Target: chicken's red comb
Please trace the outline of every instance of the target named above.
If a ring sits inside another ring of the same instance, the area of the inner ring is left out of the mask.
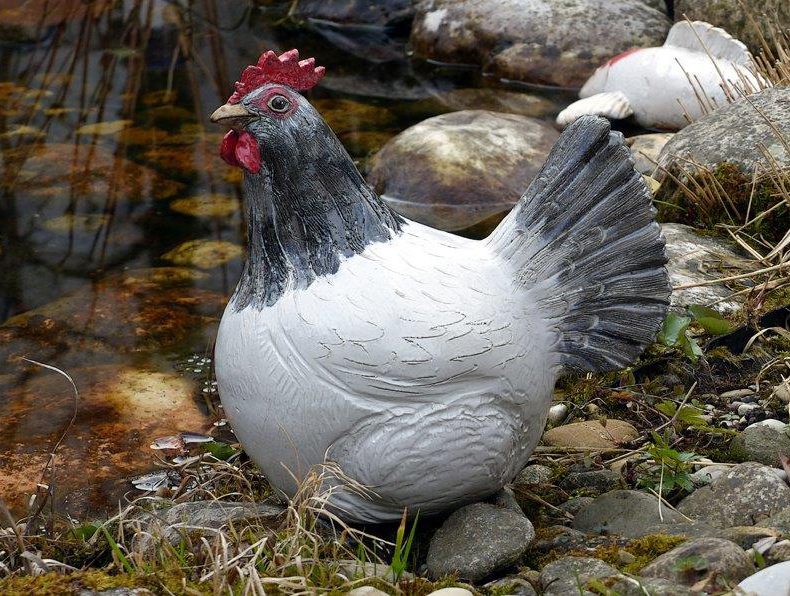
[[[237,103],[247,94],[268,83],[277,83],[287,85],[298,91],[305,91],[315,86],[324,75],[326,69],[322,66],[316,67],[314,57],[299,61],[299,50],[293,49],[278,56],[275,52],[270,50],[263,53],[256,64],[246,67],[242,73],[240,80],[235,83],[235,90],[227,102],[233,104]]]

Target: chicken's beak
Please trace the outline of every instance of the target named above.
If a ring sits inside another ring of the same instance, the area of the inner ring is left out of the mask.
[[[254,117],[252,113],[239,104],[230,104],[226,103],[218,108],[209,118],[214,123],[218,123],[222,122],[231,126],[238,126],[243,124],[248,120]]]

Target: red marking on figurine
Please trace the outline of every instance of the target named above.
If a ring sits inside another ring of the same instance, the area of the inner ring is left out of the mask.
[[[606,63],[608,66],[612,66],[612,65],[628,56],[641,50],[643,48],[632,48],[612,58]]]
[[[325,74],[324,66],[315,67],[314,57],[299,61],[299,50],[293,49],[278,56],[271,50],[263,53],[256,64],[246,67],[242,73],[240,80],[235,83],[235,90],[228,100],[231,105],[237,103],[247,94],[268,83],[277,83],[286,85],[298,91],[306,91],[315,86]]]
[[[260,170],[261,166],[261,162],[259,146],[257,140],[249,133],[245,131],[239,132],[235,130],[231,130],[223,138],[220,148],[220,154],[224,161],[232,166],[241,167],[256,175]]]

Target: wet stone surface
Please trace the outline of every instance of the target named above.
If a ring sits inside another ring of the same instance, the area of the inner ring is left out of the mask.
[[[385,145],[371,161],[368,179],[380,195],[398,212],[421,223],[449,231],[463,230],[495,216],[502,217],[520,197],[541,166],[558,135],[554,128],[543,122],[517,115],[473,110],[451,113],[431,118],[402,132]]]

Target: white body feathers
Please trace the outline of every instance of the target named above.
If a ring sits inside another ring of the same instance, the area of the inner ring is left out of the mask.
[[[557,339],[521,291],[513,290],[514,269],[483,242],[467,240],[411,222],[392,242],[371,244],[364,253],[343,262],[336,274],[318,279],[306,289],[287,292],[274,306],[260,310],[250,306],[238,312],[228,306],[217,337],[217,377],[225,411],[239,439],[249,452],[268,454],[261,463],[268,478],[290,496],[295,489],[293,477],[303,478],[309,467],[327,458],[337,462],[346,474],[367,485],[393,506],[358,502],[351,492],[338,494],[332,502],[357,521],[397,520],[406,504],[430,513],[470,499],[481,498],[508,481],[523,466],[543,431],[559,361],[550,348]],[[415,473],[421,480],[429,469],[434,477],[424,485],[414,483]],[[455,421],[449,426],[440,422],[448,417]]]

